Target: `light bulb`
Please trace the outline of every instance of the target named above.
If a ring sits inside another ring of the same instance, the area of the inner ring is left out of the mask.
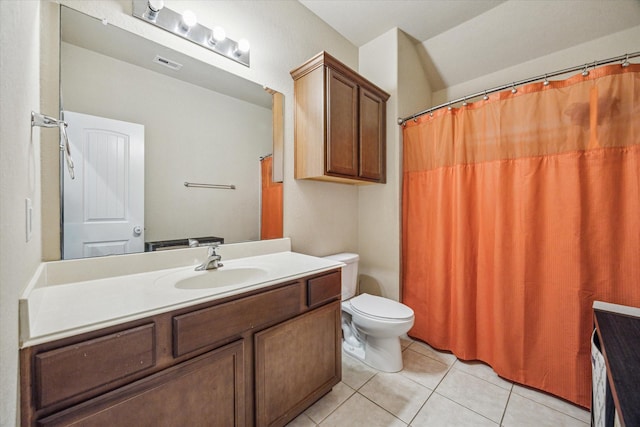
[[[155,12],[159,12],[164,6],[164,1],[162,0],[148,0],[147,4],[149,9]]]
[[[146,14],[149,20],[155,21],[160,10],[163,9],[164,5],[164,1],[162,0],[148,0],[147,3],[147,9]]]
[[[224,40],[225,40],[226,36],[225,30],[221,27],[214,27],[210,35],[209,42],[213,45]]]
[[[197,18],[195,13],[190,10],[183,11],[181,23],[182,27],[184,30],[188,30],[192,27],[197,24]]]
[[[237,50],[241,53],[247,53],[250,49],[250,44],[248,40],[243,38],[238,41],[238,43]]]

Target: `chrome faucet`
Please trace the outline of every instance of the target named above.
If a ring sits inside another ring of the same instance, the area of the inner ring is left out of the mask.
[[[224,265],[220,262],[221,256],[215,252],[216,250],[219,244],[220,243],[216,243],[208,246],[208,256],[206,260],[195,268],[196,271],[200,271],[216,269]]]

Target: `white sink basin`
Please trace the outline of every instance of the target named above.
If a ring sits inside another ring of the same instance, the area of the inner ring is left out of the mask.
[[[267,271],[263,269],[255,267],[222,267],[218,269],[196,272],[189,277],[176,281],[175,287],[179,289],[209,289],[213,288],[247,284],[249,282],[258,282],[267,277]]]

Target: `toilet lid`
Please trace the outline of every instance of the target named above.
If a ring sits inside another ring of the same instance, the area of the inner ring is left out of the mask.
[[[398,302],[386,298],[370,295],[365,293],[351,299],[350,301],[352,308],[361,313],[367,315],[390,319],[407,319],[414,316],[413,310],[407,306]]]

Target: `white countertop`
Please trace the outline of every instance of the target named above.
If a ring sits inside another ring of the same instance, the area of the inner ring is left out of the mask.
[[[21,348],[27,347],[165,312],[261,288],[340,267],[342,263],[332,260],[287,251],[227,260],[223,259],[224,266],[219,271],[250,267],[260,272],[258,276],[235,284],[202,289],[181,289],[175,286],[176,282],[185,278],[216,274],[216,270],[195,272],[193,265],[65,283],[36,285],[26,290],[21,301]]]

